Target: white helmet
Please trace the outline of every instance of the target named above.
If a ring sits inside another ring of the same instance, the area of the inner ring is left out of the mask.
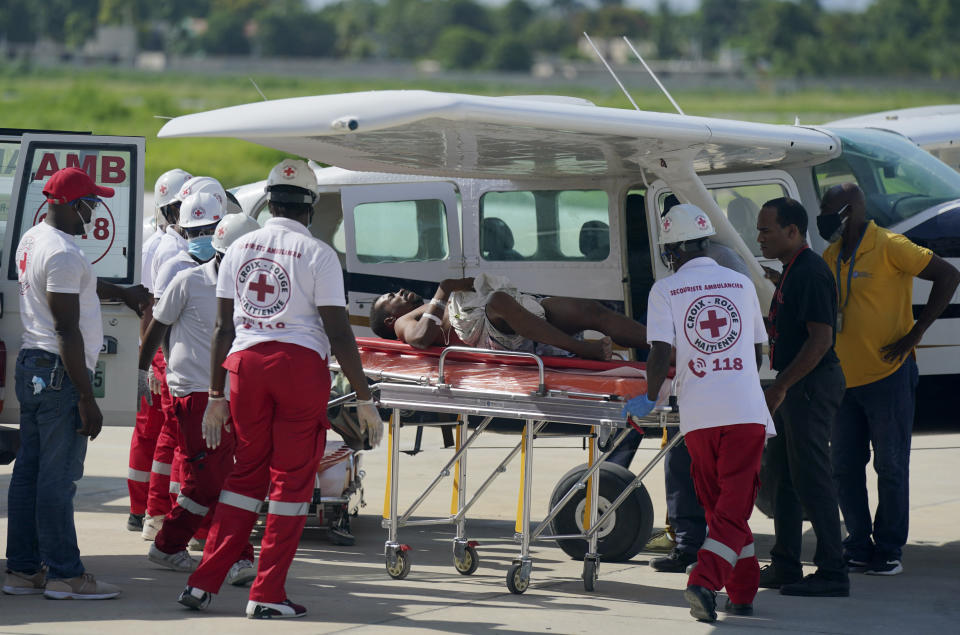
[[[178,225],[182,228],[200,227],[216,223],[224,217],[223,205],[216,199],[214,195],[207,192],[198,192],[187,196],[183,201],[180,210],[180,215]]]
[[[663,245],[705,238],[715,235],[716,232],[707,214],[694,204],[676,204],[661,219],[659,238],[659,244]]]
[[[292,203],[303,203],[312,204],[316,200],[318,186],[316,176],[312,169],[303,160],[285,159],[274,167],[269,174],[265,188],[269,199],[273,201]],[[307,191],[302,194],[288,192],[270,191],[276,186],[280,185],[296,187]]]
[[[154,198],[155,205],[158,210],[163,207],[178,200],[176,197],[183,185],[192,178],[192,175],[181,169],[177,168],[166,172],[159,177],[155,183]]]
[[[224,189],[220,183],[212,177],[206,176],[196,176],[184,183],[177,195],[177,200],[183,201],[190,195],[202,192],[210,194],[214,196],[222,207],[226,204],[227,198]]]
[[[235,195],[228,190],[225,192],[226,196],[225,210],[226,214],[233,214],[242,213],[243,209]]]
[[[221,253],[225,253],[228,247],[239,237],[250,232],[260,229],[260,226],[255,219],[245,214],[228,214],[219,222],[213,236],[212,243],[214,249]]]

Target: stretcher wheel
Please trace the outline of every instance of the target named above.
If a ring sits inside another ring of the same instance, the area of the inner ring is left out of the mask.
[[[463,559],[458,560],[455,556],[454,559],[454,565],[457,571],[463,575],[471,575],[476,571],[479,565],[479,558],[476,549],[471,545],[466,546]]]
[[[641,484],[624,502],[598,533],[598,545],[597,552],[603,562],[620,562],[629,560],[641,550],[651,535],[653,523],[653,505],[645,488]],[[635,478],[632,472],[616,464],[604,463],[597,472],[599,476],[599,514],[603,512]],[[585,505],[586,489],[577,491],[551,523],[551,532],[555,534],[577,534],[583,532],[582,512]],[[560,479],[551,496],[551,510],[588,468],[585,464],[573,468]],[[562,550],[573,559],[582,560],[588,552],[588,541],[580,539],[563,539],[557,541]]]
[[[386,561],[386,569],[391,578],[400,580],[406,578],[411,569],[411,560],[408,551],[404,550],[398,550],[395,556],[395,562],[391,565],[389,556]]]
[[[509,591],[514,594],[523,594],[529,587],[529,576],[524,576],[522,572],[522,564],[514,562],[508,569],[506,577],[506,584]]]
[[[582,576],[585,590],[591,592],[595,590],[598,577],[598,561],[590,557],[584,559],[584,566]]]

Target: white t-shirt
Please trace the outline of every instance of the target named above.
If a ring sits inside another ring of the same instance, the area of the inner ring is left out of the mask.
[[[216,262],[211,260],[205,264],[178,272],[168,286],[154,308],[153,317],[159,322],[170,326],[169,347],[169,357],[167,363],[166,379],[172,395],[182,397],[194,392],[208,392],[210,380],[211,339],[215,323],[217,308],[216,290],[217,280]]]
[[[674,274],[657,281],[650,290],[647,317],[647,338],[649,342],[660,341],[676,347],[677,394],[679,402],[681,432],[741,423],[759,423],[766,425],[768,434],[774,434],[774,426],[766,406],[756,363],[755,344],[767,342],[767,335],[755,289],[749,278],[719,265],[711,258],[701,257],[687,262]]]
[[[154,286],[151,290],[154,291],[154,295],[157,299],[160,295],[156,293],[155,285],[160,267],[179,252],[187,252],[188,248],[188,244],[186,240],[175,231],[172,226],[168,226],[163,234],[159,239],[151,263],[151,281]]]
[[[314,350],[326,359],[330,354],[329,342],[317,310],[318,306],[346,306],[341,266],[335,250],[313,237],[300,222],[284,218],[270,218],[263,228],[243,236],[230,246],[222,260],[217,288],[217,297],[234,300],[234,322],[236,334],[230,353],[246,349],[262,342],[287,342]]]
[[[155,298],[159,299],[173,279],[176,274],[185,269],[196,267],[198,263],[186,251],[179,251],[174,254],[168,259],[165,262],[161,263],[153,280],[153,293]]]
[[[141,283],[148,291],[152,291],[153,271],[153,260],[160,238],[165,234],[157,228],[145,241],[142,247],[141,270]]]
[[[57,229],[45,222],[41,222],[26,232],[21,239],[16,252],[16,262],[19,286],[21,315],[24,330],[21,349],[39,349],[59,355],[59,348],[52,315],[47,298],[47,292],[74,294],[79,296],[79,326],[84,342],[85,363],[90,372],[94,371],[103,340],[100,304],[96,291],[97,278],[91,265],[73,237]]]

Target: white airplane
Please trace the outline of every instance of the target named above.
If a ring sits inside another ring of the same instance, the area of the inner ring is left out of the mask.
[[[759,265],[780,266],[762,259],[755,239],[755,217],[762,202],[784,194],[800,200],[810,212],[812,228],[821,192],[833,184],[855,180],[868,196],[868,214],[879,224],[928,246],[960,265],[960,175],[901,135],[865,127],[790,126],[601,107],[582,99],[563,97],[491,97],[421,91],[374,91],[258,102],[179,117],[164,124],[159,137],[226,137],[243,139],[340,168],[318,169],[325,222],[314,231],[339,249],[347,276],[352,321],[362,327],[371,298],[398,285],[431,293],[440,278],[490,271],[505,274],[529,293],[577,295],[606,301],[632,315],[641,316],[651,280],[668,273],[658,257],[656,238],[664,199],[671,193],[706,210],[718,231],[717,240],[736,250],[747,262],[764,307],[773,289]],[[921,373],[950,382],[960,371],[960,298],[955,298],[947,312],[926,334],[918,354]],[[236,191],[248,213],[259,214],[263,202],[259,184]],[[931,284],[917,280],[913,302],[924,303]],[[814,232],[808,240],[819,253],[826,245]]]

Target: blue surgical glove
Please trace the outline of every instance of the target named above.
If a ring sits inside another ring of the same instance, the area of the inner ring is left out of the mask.
[[[656,402],[649,399],[645,393],[628,400],[622,410],[621,414],[625,417],[629,414],[635,417],[643,417],[650,413],[654,407]]]

